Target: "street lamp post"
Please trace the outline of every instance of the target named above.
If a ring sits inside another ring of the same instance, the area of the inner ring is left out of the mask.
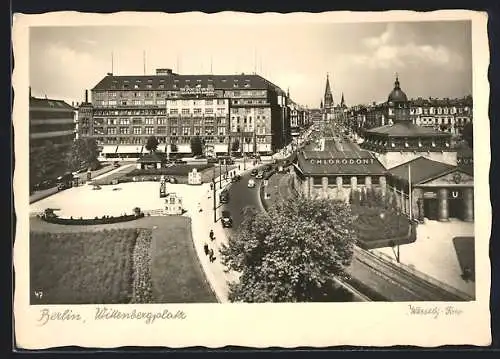
[[[220,159],[219,162],[219,188],[222,189],[222,164]]]
[[[215,224],[217,222],[216,209],[216,188],[215,175],[215,173],[216,175],[215,168],[213,170],[212,187],[213,205],[213,218]]]

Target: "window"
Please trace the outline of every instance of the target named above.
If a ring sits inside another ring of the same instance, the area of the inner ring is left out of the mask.
[[[116,127],[108,127],[107,130],[107,134],[110,135],[116,135],[117,133]]]
[[[120,134],[122,134],[126,135],[130,134],[130,129],[127,127],[120,127]]]
[[[133,103],[134,105],[139,106],[141,105],[141,101],[139,100],[134,100]]]
[[[110,106],[116,106],[117,105],[117,101],[115,100],[110,100],[109,103]]]
[[[238,91],[234,91],[234,97],[239,97],[240,96],[240,92]],[[235,88],[236,87],[239,85],[235,84]]]
[[[322,177],[318,177],[317,176],[313,177],[313,185],[322,185]]]
[[[159,125],[163,125],[167,124],[167,119],[163,117],[159,117],[161,118],[157,118],[157,124]]]
[[[211,100],[205,100],[205,105],[212,105],[213,103],[213,101]]]
[[[154,123],[154,118],[146,118],[144,122],[144,124],[149,125],[153,125]]]
[[[201,114],[201,108],[195,108],[193,112],[195,113],[193,114]]]
[[[145,100],[145,105],[149,106],[154,105],[154,101],[152,100]]]
[[[134,118],[132,121],[133,124],[136,125],[141,125],[142,123],[142,119],[140,118]]]
[[[157,129],[157,133],[160,134],[166,134],[166,130],[167,131],[165,126],[159,126]]]
[[[213,108],[206,108],[205,111],[206,114],[212,114],[213,112]]]
[[[189,115],[190,111],[189,109],[184,109],[186,108],[182,109],[182,115]]]
[[[165,105],[165,100],[163,99],[158,99],[156,102],[157,105]]]
[[[225,104],[225,100],[223,99],[217,99],[217,104],[220,105],[224,105]]]
[[[126,101],[121,101],[121,105],[123,106],[127,106],[127,101],[125,100]]]
[[[147,134],[151,135],[154,134],[154,127],[150,126],[146,127],[145,128],[146,135]]]
[[[141,127],[133,127],[133,133],[136,134],[141,134],[142,132],[142,131]]]

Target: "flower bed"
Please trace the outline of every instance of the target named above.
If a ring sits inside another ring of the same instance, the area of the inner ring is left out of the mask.
[[[132,296],[131,303],[151,303],[153,298],[152,297],[151,269],[151,243],[152,235],[151,230],[146,230],[142,229],[139,232],[133,252],[133,273]]]

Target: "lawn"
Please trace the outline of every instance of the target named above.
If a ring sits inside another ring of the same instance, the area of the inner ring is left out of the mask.
[[[67,226],[48,223],[36,218],[30,218],[30,227],[33,232],[31,238],[31,274],[32,292],[43,290],[43,297],[39,300],[33,296],[31,304],[131,303],[133,294],[140,299],[155,303],[214,303],[218,302],[205,277],[191,238],[190,219],[186,217],[169,216],[167,217],[146,217],[133,221],[107,225]],[[134,279],[146,278],[146,286],[133,287]],[[124,238],[115,245],[108,239],[114,239],[118,233]],[[112,292],[120,288],[117,293],[122,293],[118,302]],[[134,266],[133,261],[139,257],[147,257]],[[83,290],[89,283],[94,286],[91,291]],[[151,263],[149,268],[139,265],[147,262]],[[138,238],[137,227],[144,235]],[[132,275],[132,267],[136,267],[136,276]],[[121,248],[119,244],[127,243],[127,248]],[[104,228],[113,228],[105,232]],[[102,233],[109,233],[104,238]]]
[[[128,304],[132,296],[132,280],[133,268],[132,255],[138,234],[137,229],[118,229],[87,232],[70,232],[62,233],[30,232],[30,268],[31,304]],[[42,294],[35,297],[35,292]]]
[[[474,237],[453,237],[453,243],[460,266],[463,273],[467,272],[466,271],[466,267],[470,271],[471,275],[471,280],[475,280],[475,244]]]
[[[190,219],[186,217],[169,217],[164,220],[168,222],[168,226],[159,226],[153,230],[152,246],[151,250],[152,256],[152,266],[151,271],[154,303],[216,303],[217,300],[207,281],[196,253],[191,235]]]

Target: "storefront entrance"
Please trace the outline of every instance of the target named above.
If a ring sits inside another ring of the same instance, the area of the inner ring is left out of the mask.
[[[438,200],[433,198],[429,199],[429,198],[425,199],[424,200],[424,217],[425,217],[430,220],[438,220]]]
[[[454,218],[462,220],[463,218],[463,214],[464,208],[463,200],[460,198],[450,198],[448,201],[449,214],[449,218]]]

